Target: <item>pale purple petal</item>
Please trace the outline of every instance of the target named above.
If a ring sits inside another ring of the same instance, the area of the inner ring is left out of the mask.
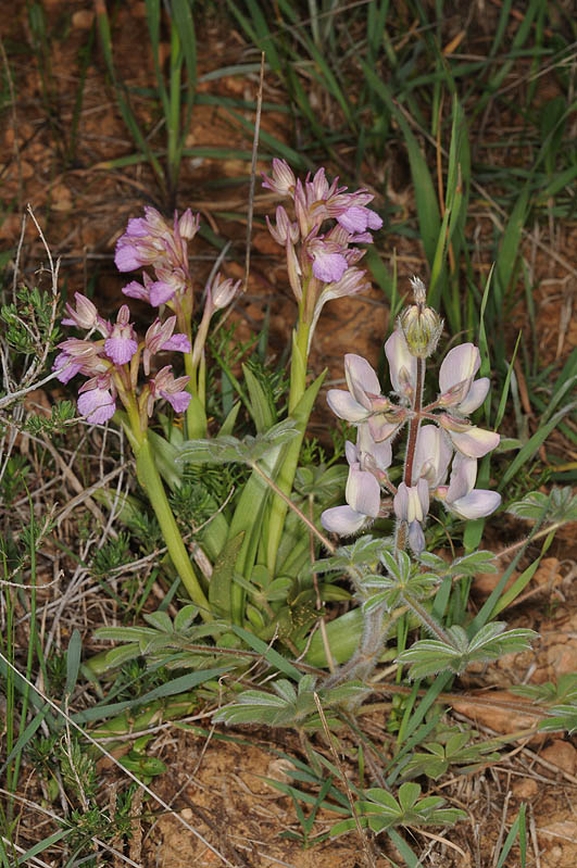
[[[384,471],[392,464],[392,448],[390,440],[376,441],[372,435],[370,426],[366,424],[362,424],[358,426],[357,437],[357,451],[363,460],[365,455],[370,456],[378,470]]]
[[[107,355],[116,365],[122,365],[127,363],[132,359],[138,348],[138,342],[131,337],[122,335],[114,335],[106,339],[104,344],[104,348]]]
[[[490,490],[473,489],[469,494],[450,503],[446,503],[447,508],[452,512],[456,513],[460,517],[466,519],[475,519],[488,516],[498,508],[501,502],[501,494]]]
[[[408,540],[411,550],[417,555],[424,551],[426,544],[424,533],[422,526],[419,522],[415,520],[409,524]]]
[[[324,251],[319,246],[315,249],[312,269],[314,276],[326,283],[336,282],[340,280],[348,267],[348,263],[345,257],[341,253]]]
[[[338,223],[350,233],[355,235],[365,233],[368,228],[375,229],[380,229],[383,223],[382,219],[373,211],[361,205],[352,205],[336,217]],[[368,241],[372,240],[370,235],[367,235]],[[360,240],[355,237],[355,241]]]
[[[490,382],[489,378],[480,378],[472,383],[471,387],[463,400],[457,406],[458,411],[465,416],[469,415],[482,405],[488,393],[490,386]]]
[[[185,391],[181,391],[173,393],[168,392],[164,390],[160,390],[160,396],[169,402],[170,404],[177,413],[181,413],[186,411],[189,405],[191,398],[191,394]]]
[[[332,389],[327,392],[327,402],[332,411],[340,418],[353,423],[366,419],[368,411],[352,397],[349,392],[342,390]]]
[[[154,307],[158,307],[172,299],[174,296],[177,288],[166,281],[153,281],[150,286],[149,291],[149,296],[150,304]]]
[[[74,358],[65,352],[61,352],[55,359],[52,370],[56,372],[56,376],[59,381],[66,384],[82,369],[82,362],[80,359]]]
[[[477,459],[466,457],[458,452],[454,458],[451,473],[450,482],[446,492],[446,501],[451,502],[461,499],[470,493],[474,487],[477,475]]]
[[[130,281],[122,290],[123,294],[129,297],[148,302],[150,303],[150,294],[147,288],[137,281]]]
[[[90,424],[103,424],[107,421],[112,418],[116,409],[116,403],[110,391],[106,389],[93,388],[81,393],[78,398],[77,404],[79,413],[84,416]]]
[[[162,344],[161,350],[174,351],[186,353],[191,353],[191,347],[190,342],[185,334],[177,333]]]
[[[449,434],[456,449],[464,455],[471,458],[480,458],[497,447],[500,441],[500,434],[473,426],[472,426],[463,431],[453,431],[449,429]]]
[[[415,386],[417,367],[417,359],[410,352],[403,334],[396,328],[386,342],[384,347],[389,365],[389,372],[393,390],[400,396],[411,396]]]
[[[443,395],[455,386],[474,377],[480,366],[480,354],[478,348],[471,343],[464,343],[453,348],[448,352],[441,365],[439,373],[439,380],[440,390]]]
[[[372,473],[351,467],[349,473],[346,488],[345,496],[347,502],[352,509],[359,513],[376,518],[379,512],[380,506],[380,487],[378,482]]]
[[[375,371],[366,359],[358,355],[349,353],[345,355],[344,364],[346,381],[350,392],[357,402],[368,409],[371,409],[371,403],[367,395],[380,395],[381,389],[379,381]]]
[[[124,235],[117,243],[114,260],[118,270],[122,272],[127,272],[139,269],[147,262],[140,258],[137,250],[132,243],[124,241]]]
[[[451,457],[453,453],[448,439],[436,425],[424,425],[419,429],[414,461],[413,477],[415,481],[420,477],[425,477],[430,488],[435,488],[442,482],[446,475]]]
[[[326,530],[342,536],[350,536],[359,532],[368,522],[367,516],[357,512],[347,505],[343,505],[325,510],[321,515],[321,523]]]

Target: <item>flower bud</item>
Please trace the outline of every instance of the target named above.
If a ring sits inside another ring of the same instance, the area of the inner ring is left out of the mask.
[[[426,291],[424,285],[420,279],[412,278],[412,284],[414,292],[415,304],[404,309],[398,319],[398,325],[404,336],[409,350],[412,356],[423,359],[427,358],[434,352],[443,328],[443,321],[435,310],[425,304],[426,298]]]

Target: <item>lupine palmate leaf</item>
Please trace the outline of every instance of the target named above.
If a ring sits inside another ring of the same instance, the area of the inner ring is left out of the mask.
[[[489,573],[497,571],[494,554],[485,550],[479,550],[462,556],[449,563],[438,555],[425,551],[419,555],[419,562],[430,570],[434,570],[441,579],[446,576],[459,577],[475,576],[479,573]]]
[[[470,641],[464,629],[458,625],[451,626],[446,632],[447,640],[435,639],[427,639],[416,642],[412,647],[402,652],[397,659],[398,663],[410,663],[409,678],[416,679],[431,676],[446,671],[460,673],[473,662],[487,662],[508,653],[516,653],[526,650],[537,635],[534,631],[520,628],[506,631],[504,622],[493,622],[482,627]]]
[[[577,730],[577,702],[553,706],[546,713],[550,716],[540,724],[541,731],[566,731],[569,735],[573,735]]]
[[[370,828],[375,834],[397,826],[407,826],[414,827],[436,825],[440,826],[452,824],[466,817],[466,813],[458,809],[446,808],[444,799],[437,796],[426,796],[421,799],[421,788],[417,783],[405,782],[400,786],[397,798],[383,788],[372,788],[365,791],[366,799],[358,801],[355,806],[361,826]],[[355,828],[355,821],[351,819],[336,824],[332,829],[332,834],[337,835]]]
[[[315,573],[342,572],[351,567],[368,567],[374,570],[378,563],[379,557],[387,541],[382,539],[375,539],[369,535],[364,535],[355,540],[351,545],[339,547],[334,555],[315,562],[313,566]]]
[[[455,765],[462,767],[475,768],[479,763],[498,761],[500,754],[494,750],[494,743],[477,743],[473,741],[472,733],[468,730],[458,731],[449,730],[436,732],[434,741],[424,742],[421,750],[413,751],[407,754],[402,763],[401,778],[413,778],[424,775],[435,780],[445,774],[449,767]]]
[[[577,521],[577,495],[570,486],[560,488],[553,488],[549,494],[538,491],[529,492],[522,500],[515,502],[509,506],[507,511],[516,517],[535,521],[540,520],[548,523],[567,522]]]
[[[188,441],[178,450],[178,460],[198,464],[216,464],[239,463],[251,465],[265,457],[270,451],[291,440],[299,434],[298,430],[293,420],[289,419],[274,426],[265,433],[255,436],[248,435],[241,440],[229,435],[208,439],[200,439]]]
[[[321,688],[317,691],[315,675],[303,675],[296,686],[294,682],[281,678],[271,684],[273,692],[261,690],[248,690],[241,693],[232,704],[220,710],[212,719],[229,724],[257,724],[280,727],[295,726],[317,729],[322,726],[317,707],[317,697],[326,713],[326,720],[330,726],[337,726],[338,720],[333,711],[339,707],[350,707],[357,704],[367,694],[367,688],[361,683],[352,681],[328,690]]]

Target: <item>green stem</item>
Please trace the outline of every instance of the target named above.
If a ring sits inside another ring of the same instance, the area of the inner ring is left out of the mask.
[[[436,636],[438,639],[448,645],[452,645],[451,639],[434,617],[411,595],[402,594],[401,598],[405,604],[416,616],[432,635]]]
[[[212,620],[207,599],[200,585],[170,506],[162,480],[156,466],[149,440],[146,435],[139,437],[139,444],[135,450],[138,477],[147,494],[157,519],[172,562],[192,601],[199,607],[201,616],[206,621]]]
[[[266,545],[266,563],[272,576],[276,575],[276,562],[291,493],[300,455],[301,448],[312,407],[312,401],[301,402],[307,392],[306,380],[310,326],[301,321],[293,333],[293,344],[291,360],[289,403],[289,414],[298,424],[299,433],[283,451],[281,468],[276,481],[278,493],[271,502],[267,527],[265,531]],[[312,397],[313,402],[317,392]]]
[[[189,377],[189,390],[192,396],[190,403],[187,409],[185,418],[186,434],[187,439],[203,439],[207,434],[207,423],[204,397],[204,391],[199,394],[198,379],[198,369],[194,362],[191,354],[185,354],[184,359],[186,373]]]

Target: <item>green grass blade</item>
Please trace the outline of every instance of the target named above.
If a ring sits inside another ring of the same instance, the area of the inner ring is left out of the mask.
[[[302,674],[293,664],[269,645],[249,631],[239,626],[233,625],[231,630],[247,645],[262,656],[272,668],[277,670],[296,682],[300,681]]]

